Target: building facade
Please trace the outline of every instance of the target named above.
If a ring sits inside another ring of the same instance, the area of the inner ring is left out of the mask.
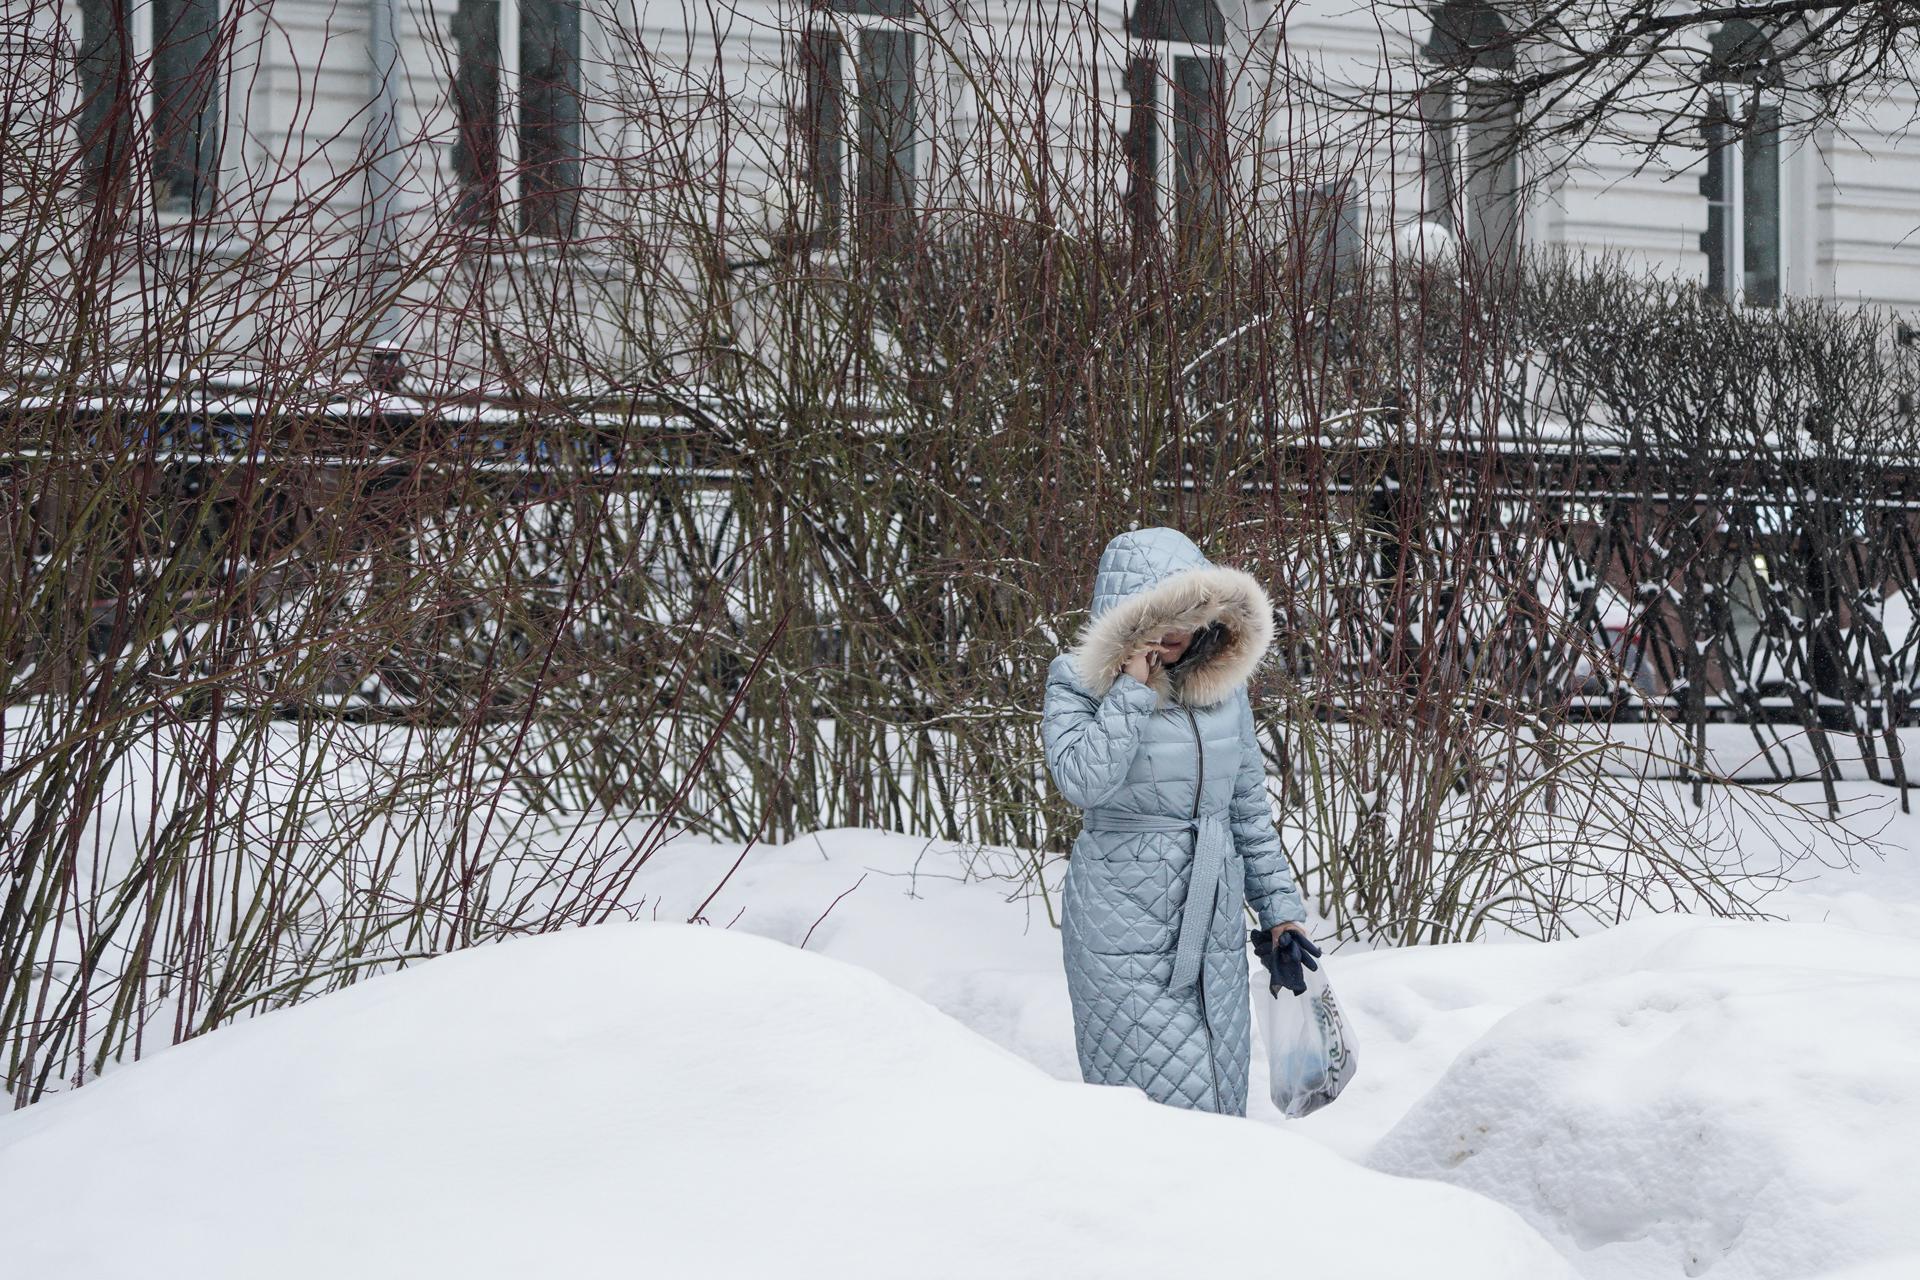
[[[1920,307],[1920,148],[1902,133],[1915,105],[1893,94],[1861,119],[1802,128],[1807,113],[1746,77],[1757,34],[1734,24],[1709,35],[1699,53],[1728,106],[1701,114],[1691,146],[1646,151],[1609,140],[1553,157],[1506,151],[1516,112],[1478,99],[1470,75],[1450,92],[1420,92],[1426,68],[1507,66],[1515,55],[1497,6],[1474,0],[1426,6],[1317,0],[1088,0],[1048,6],[944,0],[733,0],[724,6],[667,0],[59,0],[13,16],[12,127],[37,159],[10,179],[120,201],[116,247],[191,236],[202,276],[278,253],[277,288],[300,276],[317,311],[375,310],[373,345],[431,346],[442,339],[403,301],[433,294],[478,258],[502,274],[540,276],[555,245],[599,246],[589,274],[607,289],[648,249],[747,265],[980,211],[1115,236],[1239,215],[1316,228],[1336,256],[1450,247],[1490,255],[1522,247],[1619,256],[1759,308],[1797,297]],[[17,198],[9,238],[44,234]],[[275,329],[239,325],[266,342]]]

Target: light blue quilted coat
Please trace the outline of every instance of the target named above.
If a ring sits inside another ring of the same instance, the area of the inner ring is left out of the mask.
[[[1048,670],[1042,731],[1048,769],[1061,794],[1085,812],[1065,878],[1062,917],[1064,958],[1081,1072],[1087,1082],[1135,1086],[1162,1103],[1231,1114],[1245,1114],[1250,1020],[1246,903],[1264,928],[1307,915],[1274,825],[1245,683],[1272,639],[1272,613],[1265,591],[1249,574],[1210,563],[1186,536],[1168,527],[1123,532],[1100,556],[1088,624],[1071,651],[1054,658]],[[1207,629],[1186,660],[1144,684],[1116,670],[1137,643],[1186,628]]]

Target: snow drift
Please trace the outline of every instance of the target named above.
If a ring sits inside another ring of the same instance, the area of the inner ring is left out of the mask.
[[[1920,941],[1816,924],[1709,922],[1667,917],[1628,923],[1589,939],[1540,947],[1456,947],[1362,958],[1347,994],[1379,1041],[1417,1038],[1383,1031],[1437,993],[1454,1008],[1489,1007],[1518,995],[1517,1005],[1459,1051],[1435,1084],[1373,1148],[1367,1161],[1378,1169],[1466,1186],[1517,1208],[1590,1277],[1724,1276],[1728,1280],[1794,1280],[1865,1263],[1864,1277],[1920,1252],[1920,1023]],[[1535,961],[1532,993],[1514,990],[1522,957]]]
[[[1920,1254],[1908,1217],[1888,1206],[1920,1203],[1920,1161],[1889,1165],[1889,1153],[1914,1140],[1916,1066],[1907,1034],[1920,976],[1909,976],[1920,933],[1920,816],[1899,815],[1888,832],[1890,859],[1822,874],[1770,900],[1799,923],[1739,923],[1651,915],[1582,939],[1335,952],[1328,968],[1361,1044],[1365,1066],[1336,1104],[1301,1121],[1284,1122],[1267,1101],[1264,1059],[1253,1055],[1250,1115],[1392,1172],[1450,1179],[1523,1212],[1588,1277],[1678,1277],[1709,1261],[1726,1277],[1869,1278],[1920,1275],[1900,1267]],[[1009,895],[1006,881],[964,879],[970,861],[997,855],[879,831],[818,832],[786,846],[756,849],[707,909],[711,918],[875,969],[1058,1079],[1077,1080],[1057,937],[1034,898]],[[1727,950],[1720,997],[1665,1018],[1664,1065],[1692,1062],[1698,1124],[1734,1148],[1759,1143],[1777,1160],[1769,1183],[1670,1139],[1676,1122],[1659,1098],[1671,1086],[1656,1078],[1643,1098],[1617,1072],[1654,1047],[1616,1019],[1607,985],[1634,973],[1647,1000],[1700,964],[1693,937]],[[738,850],[687,843],[647,867],[641,885],[664,914],[688,915],[732,864]],[[1831,1090],[1741,1050],[1781,1053],[1792,1038],[1780,1019],[1804,1019],[1812,1003],[1834,1007]],[[1486,1152],[1453,1169],[1456,1106],[1492,1116],[1506,1141],[1540,1140],[1499,1177],[1492,1173],[1512,1153]],[[1556,1066],[1502,1071],[1505,1039],[1557,1018]],[[1604,1115],[1554,1081],[1577,1070],[1620,1082]],[[1553,1126],[1561,1120],[1586,1139],[1604,1123],[1608,1138],[1567,1142]],[[1836,1188],[1837,1203],[1796,1197],[1818,1185]],[[1767,1104],[1732,1107],[1736,1088]],[[1555,1121],[1525,1114],[1542,1105],[1560,1109]],[[1635,1169],[1661,1151],[1674,1165]],[[1870,807],[1874,797],[1846,796],[1851,811]],[[1756,1209],[1736,1232],[1743,1198]],[[1824,1004],[1804,991],[1810,982],[1827,992]],[[1018,861],[985,867],[1010,876]],[[1380,1143],[1405,1120],[1391,1147]]]
[[[1154,1105],[1133,1091],[1060,1083],[873,974],[774,942],[698,926],[621,923],[463,951],[167,1050],[82,1089],[0,1119],[0,1228],[10,1274],[53,1280],[124,1276],[262,1277],[403,1276],[1163,1276],[1287,1273],[1326,1279],[1411,1275],[1540,1280],[1570,1274],[1556,1252],[1506,1208],[1440,1182],[1402,1180],[1361,1168],[1294,1133]]]

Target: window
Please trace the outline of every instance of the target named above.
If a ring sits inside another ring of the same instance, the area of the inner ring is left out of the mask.
[[[1425,218],[1449,229],[1475,263],[1490,267],[1510,267],[1518,261],[1521,210],[1518,144],[1518,109],[1499,79],[1514,68],[1514,53],[1506,24],[1492,8],[1478,0],[1452,0],[1434,11],[1432,36],[1422,55],[1443,73],[1437,84],[1422,94],[1419,108],[1426,123]]]
[[[898,249],[911,237],[919,155],[921,38],[911,27],[917,16],[911,0],[833,0],[816,11],[801,37],[803,165],[813,206],[810,220],[819,241],[837,234],[846,220],[848,191],[852,194],[852,224],[860,243],[873,250]]]
[[[118,185],[129,161],[130,127],[128,87],[132,82],[130,63],[132,52],[124,0],[81,0],[77,64],[82,95],[78,122],[84,169],[97,188]]]
[[[1221,49],[1226,39],[1226,25],[1215,0],[1139,0],[1127,19],[1126,30],[1140,46],[1129,61],[1126,85],[1132,109],[1122,148],[1130,177],[1126,201],[1137,232],[1152,235],[1169,214],[1161,193],[1172,190],[1171,217],[1183,243],[1216,233],[1223,218],[1226,169],[1226,71]]]
[[[456,217],[463,222],[491,226],[499,212],[501,180],[500,128],[500,0],[460,0],[450,28],[457,60],[451,94],[457,127],[451,160],[457,183]]]
[[[1707,155],[1699,189],[1708,202],[1708,225],[1699,242],[1707,258],[1709,291],[1732,302],[1757,307],[1778,307],[1782,287],[1781,112],[1778,103],[1766,101],[1766,91],[1775,81],[1772,44],[1751,23],[1735,22],[1724,25],[1714,36],[1705,77],[1712,88],[1711,104],[1701,127]]]
[[[451,30],[457,59],[450,96],[457,125],[451,160],[457,187],[456,217],[468,223],[492,226],[504,203],[515,195],[520,232],[534,237],[563,237],[574,230],[581,179],[582,125],[581,22],[578,0],[459,0]],[[518,86],[512,138],[504,136],[503,86],[510,78]],[[517,65],[509,68],[502,49],[502,29],[516,32]],[[508,164],[507,143],[511,142],[517,164]]]
[[[84,168],[98,192],[126,190],[134,165],[136,143],[148,147],[155,208],[163,212],[203,212],[211,208],[218,189],[219,135],[219,0],[150,0],[142,6],[145,22],[136,25],[131,0],[80,0],[79,68],[82,99],[79,121]],[[135,75],[144,63],[145,76]]]
[[[572,233],[580,179],[578,159],[581,145],[580,15],[577,0],[519,0],[521,213],[523,232],[538,236],[557,236]]]

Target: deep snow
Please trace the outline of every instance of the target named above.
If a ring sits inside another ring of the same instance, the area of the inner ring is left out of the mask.
[[[1415,973],[1403,953],[1362,957],[1349,967],[1375,1044],[1420,1021],[1403,1015],[1411,1004],[1523,998],[1468,1045],[1366,1156],[1373,1168],[1468,1186],[1518,1209],[1593,1277],[1690,1276],[1796,1278],[1920,1247],[1920,1174],[1920,943],[1830,925],[1715,922],[1666,917],[1631,922],[1594,937],[1544,948],[1549,958],[1528,992],[1498,948],[1447,948]]]
[[[1883,833],[1888,861],[1822,874],[1767,901],[1792,924],[1649,916],[1579,940],[1335,953],[1328,967],[1360,1040],[1362,1072],[1341,1101],[1305,1120],[1284,1123],[1264,1101],[1264,1067],[1253,1063],[1254,1124],[1188,1114],[1078,1083],[1057,937],[1041,899],[1014,891],[1023,857],[871,831],[824,831],[782,846],[741,849],[680,836],[656,854],[633,885],[640,917],[683,921],[704,901],[709,929],[612,926],[449,957],[168,1051],[0,1121],[0,1238],[46,1249],[27,1276],[299,1274],[290,1256],[362,1271],[373,1257],[429,1275],[539,1274],[562,1256],[578,1275],[654,1262],[657,1274],[707,1276],[786,1268],[797,1251],[825,1274],[1156,1275],[1176,1239],[1235,1266],[1353,1276],[1555,1275],[1537,1252],[1543,1236],[1586,1277],[1879,1280],[1920,1275],[1920,860],[1920,818],[1898,814]],[[1890,792],[1850,783],[1844,799],[1878,826]],[[169,1260],[194,1240],[232,1248],[177,1271]],[[1418,1266],[1368,1252],[1416,1242]],[[693,938],[684,954],[647,950],[653,937]],[[1281,1183],[1282,1160],[1312,1175]],[[1420,1178],[1379,1180],[1360,1164]]]
[[[1361,1043],[1362,1070],[1340,1102],[1304,1120],[1284,1122],[1265,1100],[1264,1066],[1255,1055],[1251,1116],[1383,1169],[1456,1182],[1509,1204],[1559,1246],[1582,1274],[1606,1280],[1711,1274],[1738,1280],[1794,1280],[1857,1265],[1906,1276],[1899,1263],[1920,1250],[1920,1160],[1920,1074],[1920,816],[1894,813],[1888,790],[1848,783],[1842,801],[1887,852],[1855,869],[1802,868],[1806,879],[1766,902],[1792,922],[1735,922],[1653,915],[1578,940],[1339,952],[1328,966]],[[1016,854],[957,850],[916,838],[868,831],[828,831],[751,854],[708,906],[707,918],[852,960],[885,975],[1064,1081],[1078,1080],[1056,937],[1038,897],[1010,897],[1005,881],[960,880],[963,869],[1016,874]],[[693,843],[663,852],[641,880],[661,918],[683,918],[713,889],[738,852]],[[1490,1129],[1459,1162],[1461,1123]]]
[[[1298,1274],[1324,1277],[1448,1276],[1540,1280],[1570,1274],[1552,1249],[1503,1206],[1437,1182],[1392,1178],[1349,1163],[1299,1135],[1155,1105],[1131,1090],[1061,1084],[868,971],[743,934],[680,924],[610,924],[468,950],[195,1040],[0,1121],[0,1230],[9,1275],[45,1280],[140,1276],[293,1280],[332,1276],[1037,1277]]]

